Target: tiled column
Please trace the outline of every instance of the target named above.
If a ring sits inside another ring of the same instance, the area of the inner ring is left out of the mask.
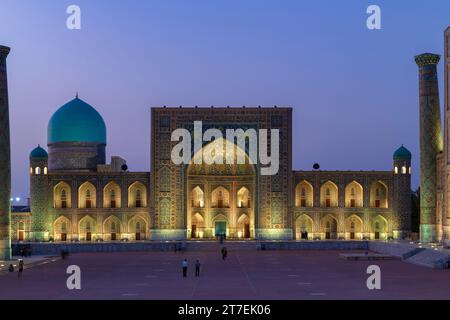
[[[7,73],[6,62],[6,58],[10,52],[10,48],[4,46],[0,46],[0,129],[0,211],[0,260],[9,260],[11,257],[11,232],[10,228],[11,216],[10,200],[11,194],[11,170],[10,147],[9,107],[8,100]]]

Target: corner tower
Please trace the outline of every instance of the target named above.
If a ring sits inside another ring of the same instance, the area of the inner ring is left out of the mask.
[[[420,115],[420,216],[420,237],[422,241],[427,242],[437,241],[437,218],[436,213],[437,191],[437,157],[439,153],[443,151],[443,140],[441,128],[441,122],[437,70],[437,65],[441,57],[437,54],[425,53],[414,57],[419,69],[419,93]]]
[[[49,233],[51,226],[51,220],[48,213],[48,178],[47,174],[48,168],[48,153],[38,145],[31,153],[29,158],[30,162],[30,208],[32,213],[31,226],[32,233],[31,233],[30,238],[35,241],[45,241],[49,239]]]
[[[7,73],[6,59],[10,51],[10,47],[0,46],[0,129],[0,186],[0,260],[9,260],[11,257],[11,232],[10,228],[11,214],[10,202],[11,192],[11,170],[10,147],[9,107],[8,98]]]
[[[396,213],[396,217],[393,222],[394,222],[393,230],[395,239],[402,239],[406,238],[410,235],[411,227],[411,161],[412,157],[411,152],[402,145],[400,148],[395,151],[393,155],[394,167],[394,209]]]
[[[443,240],[449,244],[450,240],[450,184],[450,141],[449,137],[450,123],[450,27],[448,27],[444,33],[444,47],[445,57],[444,72],[445,76],[444,97],[444,105],[445,119],[444,123],[445,127],[445,142],[443,174],[444,196],[442,215],[443,233]]]

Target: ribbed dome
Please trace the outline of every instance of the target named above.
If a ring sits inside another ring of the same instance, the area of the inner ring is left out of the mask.
[[[402,145],[401,147],[394,152],[393,156],[394,160],[398,160],[403,159],[410,160],[412,156],[410,151],[407,149]]]
[[[32,152],[30,154],[30,158],[48,158],[48,153],[43,148],[38,145],[39,146],[32,150]]]
[[[106,128],[104,120],[98,112],[91,106],[77,97],[76,98],[65,104],[54,113],[49,122],[48,127],[48,144],[59,142],[89,142],[102,143],[106,144]]]

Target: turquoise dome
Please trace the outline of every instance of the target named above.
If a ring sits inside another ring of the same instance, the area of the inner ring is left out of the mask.
[[[106,126],[104,121],[100,114],[91,106],[77,97],[76,98],[65,104],[56,111],[51,118],[48,125],[48,144],[59,142],[93,142],[106,144]]]
[[[411,152],[402,145],[400,148],[395,151],[393,156],[394,160],[402,160],[404,159],[409,160],[413,157],[412,156]]]
[[[35,150],[34,148],[30,154],[30,158],[48,158],[48,154],[39,144],[37,148],[36,146]]]

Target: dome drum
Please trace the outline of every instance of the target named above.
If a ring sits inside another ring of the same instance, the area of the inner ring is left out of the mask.
[[[81,171],[95,171],[98,164],[105,164],[106,155],[105,157],[105,144],[101,144],[89,142],[60,142],[56,143],[48,144],[49,156],[49,170],[54,171],[66,170]]]

